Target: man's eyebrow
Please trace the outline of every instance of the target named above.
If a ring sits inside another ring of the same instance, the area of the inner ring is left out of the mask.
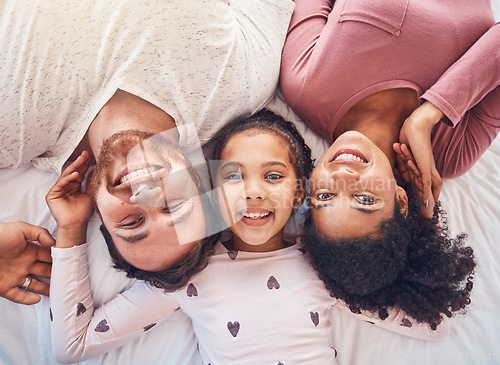
[[[149,231],[145,231],[140,233],[128,236],[124,236],[117,234],[118,237],[130,243],[134,243],[144,239],[148,237],[149,233]]]

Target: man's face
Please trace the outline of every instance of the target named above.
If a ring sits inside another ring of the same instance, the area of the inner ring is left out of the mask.
[[[153,135],[138,131],[126,131],[117,133],[104,142],[96,165],[91,192],[101,216],[103,223],[109,231],[118,251],[124,259],[137,268],[148,271],[160,271],[168,269],[184,257],[205,236],[205,216],[198,189],[198,179],[194,170],[188,168],[188,162],[178,146],[159,135]]]

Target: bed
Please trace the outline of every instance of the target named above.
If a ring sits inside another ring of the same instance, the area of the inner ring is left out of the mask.
[[[497,309],[500,299],[498,284],[500,277],[500,136],[474,167],[462,177],[444,182],[441,197],[442,205],[448,213],[448,224],[452,234],[463,232],[468,234],[469,244],[474,248],[478,262],[471,304],[467,313],[451,319],[451,332],[447,338],[435,342],[411,339],[389,332],[353,318],[340,311],[332,311],[333,339],[338,355],[337,359],[340,365],[369,364],[391,365],[410,364],[487,364],[500,363],[500,315]],[[49,322],[49,299],[44,297],[39,304],[31,306],[16,305],[0,297],[0,364],[59,364],[52,355]],[[196,341],[189,319],[178,311],[166,321],[156,326],[141,337],[112,352],[81,363],[84,364],[154,364],[191,365],[200,363],[196,349]],[[21,220],[48,228],[50,232],[55,232],[55,224],[45,204],[45,194],[56,179],[57,175],[29,167],[14,170],[0,169],[0,222]],[[94,299],[97,305],[108,300],[131,285],[132,281],[112,268],[105,244],[98,228],[100,223],[95,215],[91,220],[88,234],[89,250],[89,262]],[[327,147],[326,143],[306,127],[285,104],[278,92],[268,107],[295,123],[312,148],[314,157],[318,158]],[[500,19],[500,5],[498,0],[493,0],[496,15]],[[287,229],[293,233],[297,226],[292,223]]]

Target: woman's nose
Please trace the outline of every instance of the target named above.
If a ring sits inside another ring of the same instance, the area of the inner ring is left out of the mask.
[[[343,179],[356,180],[356,181],[360,179],[360,175],[359,172],[354,169],[353,169],[348,166],[341,166],[330,173],[333,178],[339,179]]]

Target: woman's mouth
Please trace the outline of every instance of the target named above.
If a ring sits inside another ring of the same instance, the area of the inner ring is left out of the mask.
[[[359,151],[354,149],[342,149],[338,151],[337,151],[333,157],[330,162],[343,162],[343,163],[347,162],[364,163],[368,163],[368,161],[364,155]]]

